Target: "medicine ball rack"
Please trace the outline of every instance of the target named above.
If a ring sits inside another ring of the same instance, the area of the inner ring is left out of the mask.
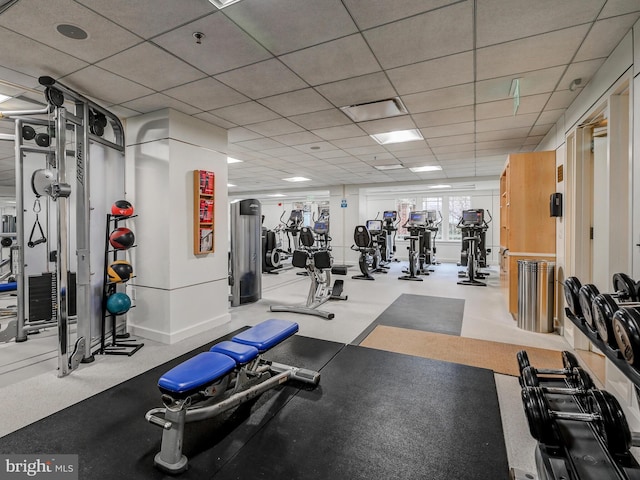
[[[125,249],[110,248],[110,236],[111,232],[119,227],[119,223],[136,217],[137,215],[124,216],[118,215],[113,215],[108,213],[106,216],[106,230],[104,265],[104,277],[102,301],[102,321],[101,328],[100,349],[95,353],[106,355],[124,355],[131,356],[145,345],[129,338],[129,334],[126,330],[126,316],[121,324],[121,329],[123,333],[118,334],[117,315],[112,313],[107,310],[107,298],[118,291],[118,286],[123,284],[120,282],[111,282],[108,275],[108,269],[110,261],[109,257],[112,253],[111,261],[118,261],[118,254],[131,248],[136,248],[135,244]],[[107,346],[106,341],[107,333],[106,322],[107,317],[111,317],[111,343]],[[136,307],[133,304],[131,308]]]
[[[544,371],[540,370],[540,376],[533,387],[521,377],[523,405],[532,435],[538,442],[535,455],[538,478],[544,480],[640,480],[640,466],[628,449],[630,445],[635,446],[635,434],[631,433],[618,403],[608,392],[595,389],[591,386],[588,391],[576,393],[574,375],[556,376],[544,376]]]

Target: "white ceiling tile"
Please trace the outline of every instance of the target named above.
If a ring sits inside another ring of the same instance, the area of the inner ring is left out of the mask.
[[[379,71],[380,67],[360,34],[355,34],[308,48],[279,57],[287,66],[311,85],[318,85],[363,75]]]
[[[369,136],[364,136],[349,138],[333,140],[331,142],[332,144],[341,149],[353,148],[360,147],[377,146],[379,144]]]
[[[23,74],[37,78],[42,75],[47,75],[57,78],[87,66],[87,63],[71,56],[4,28],[0,27],[0,44],[2,48],[2,64],[20,73],[14,81],[19,82],[26,79]],[[0,17],[3,18],[5,14],[20,4],[16,4]],[[11,77],[3,75],[3,79],[12,80]]]
[[[345,151],[354,156],[358,156],[372,154],[379,154],[381,155],[387,153],[383,147],[378,145],[379,146],[373,146],[357,147],[342,149]]]
[[[597,70],[601,67],[605,60],[602,58],[574,63],[570,64],[560,81],[558,87],[561,90],[568,89],[572,82],[576,79],[581,79],[581,83],[577,90],[581,90],[590,80]]]
[[[565,110],[563,109],[551,110],[547,109],[541,113],[537,121],[536,120],[536,125],[543,125],[556,123]]]
[[[193,116],[207,122],[227,130],[231,128],[235,127],[235,124],[231,123],[212,114],[207,112],[203,112],[193,115]],[[187,104],[182,104],[185,105]]]
[[[213,114],[231,122],[241,125],[263,121],[272,120],[280,117],[278,114],[255,102],[247,102],[245,103],[229,106],[223,108],[212,110]]]
[[[628,13],[640,11],[640,3],[636,0],[616,0],[612,1],[609,1],[606,3],[599,16],[599,19],[620,15]]]
[[[562,29],[586,23],[594,20],[602,7],[604,0],[564,0],[560,2],[553,0],[537,0],[533,2],[528,0],[482,0],[477,3],[477,11],[476,15],[477,48]]]
[[[505,148],[520,147],[524,143],[527,137],[522,137],[520,138],[516,138],[505,140],[500,140],[481,142],[477,142],[477,147],[479,151],[483,151],[493,149],[507,147]]]
[[[177,99],[201,109],[202,110],[213,110],[218,108],[241,103],[246,102],[247,98],[241,94],[212,78],[208,77],[188,84],[165,90],[163,93]],[[231,119],[222,117],[229,121],[236,123]]]
[[[449,137],[455,135],[469,134],[474,132],[474,122],[465,122],[463,123],[455,124],[425,128],[421,128],[420,130],[425,138],[429,141],[433,138],[438,137]]]
[[[428,140],[430,147],[434,147],[450,145],[469,143],[473,142],[475,139],[475,135],[471,133],[472,134],[457,135],[442,137],[432,138]]]
[[[280,148],[284,146],[283,145],[271,139],[265,138],[259,138],[261,139],[248,140],[236,143],[238,145],[250,149],[250,150],[263,151],[270,149]]]
[[[441,110],[430,112],[420,113],[412,115],[413,120],[418,128],[445,125],[455,123],[460,123],[474,121],[474,109],[473,105],[469,105],[450,109]]]
[[[283,135],[298,132],[302,130],[302,128],[296,124],[284,118],[277,119],[262,122],[249,124],[245,127],[260,134],[266,136]]]
[[[500,130],[496,130],[483,132],[478,132],[476,135],[476,141],[480,142],[509,139],[526,137],[530,130],[530,127],[522,127],[520,128],[508,128]]]
[[[442,110],[457,107],[474,104],[474,88],[473,84],[466,84],[457,86],[403,96],[402,100],[409,112],[413,114],[438,110]]]
[[[541,135],[546,135],[549,131],[549,130],[556,125],[552,124],[547,124],[545,125],[541,124],[537,124],[532,128],[531,129],[529,134],[532,136]]]
[[[283,159],[288,156],[298,155],[299,153],[298,151],[292,148],[288,147],[280,147],[280,148],[265,150],[264,153],[274,157]],[[276,162],[269,159],[269,163],[272,167],[278,164],[280,165],[289,162]]]
[[[147,96],[138,98],[121,104],[124,107],[129,108],[142,113],[147,113],[159,110],[165,108],[172,108],[188,115],[192,115],[201,112],[201,110],[160,93],[156,93]]]
[[[589,29],[589,24],[574,27],[487,47],[477,49],[477,79],[481,80],[510,75],[517,75],[522,73],[566,64],[570,62]]]
[[[262,98],[308,87],[305,83],[277,59],[272,59],[243,67],[224,73],[215,76],[216,79],[253,99]]]
[[[278,55],[328,41],[354,33],[358,30],[352,19],[339,0],[324,0],[320,2],[316,0],[272,0],[268,2],[261,0],[244,0],[239,3],[226,8],[223,13],[230,18],[274,54]]]
[[[439,157],[440,155],[450,153],[462,153],[475,152],[475,146],[474,142],[469,144],[461,144],[445,146],[437,147],[432,147],[431,149],[435,155]]]
[[[462,52],[473,49],[473,2],[463,2],[429,12],[392,23],[363,32],[367,41],[383,68],[391,68]]]
[[[409,65],[389,70],[387,73],[393,85],[401,95],[431,90],[457,85],[473,82],[474,78],[474,63],[473,52],[469,51],[436,59]]]
[[[149,43],[142,43],[99,62],[97,66],[159,91],[187,83],[205,77],[205,74],[190,66],[172,55]]]
[[[228,134],[228,142],[233,143],[241,142],[247,140],[251,140],[262,137],[257,133],[247,129],[243,127],[238,127],[229,129]]]
[[[153,38],[153,42],[197,68],[211,75],[220,73],[271,58],[271,54],[245,32],[220,12],[217,12],[195,21],[157,37]],[[199,32],[205,34],[198,45],[192,33]]]
[[[397,2],[390,8],[389,4],[385,2],[366,0],[344,0],[343,2],[353,17],[356,23],[361,30],[384,24],[448,5],[452,3],[457,3],[453,0],[405,0],[402,2]]]
[[[328,142],[324,141],[316,142],[307,144],[303,144],[294,146],[295,149],[300,151],[306,153],[313,155],[315,153],[327,151],[338,150],[335,146]]]
[[[533,114],[518,114],[514,116],[482,120],[476,121],[476,132],[483,132],[497,130],[529,127],[533,125],[539,115],[535,113]]]
[[[515,104],[512,98],[507,100],[503,100],[485,103],[479,103],[476,107],[476,119],[480,120],[501,117],[505,117],[514,115]],[[519,104],[517,111],[518,114],[537,113],[542,111],[550,97],[550,93],[520,97]]]
[[[290,116],[319,111],[328,109],[332,107],[330,103],[313,89],[309,88],[300,90],[270,97],[260,99],[259,102],[272,110],[284,116]]]
[[[610,53],[617,45],[622,37],[634,24],[640,17],[640,13],[634,13],[597,21],[588,34],[575,57],[574,61],[578,62],[581,61],[607,57]]]
[[[62,82],[79,92],[112,104],[120,104],[136,98],[148,95],[154,93],[153,90],[116,75],[94,66],[90,66],[67,76],[63,77]]]
[[[332,151],[321,152],[323,151],[311,153],[315,158],[325,159],[340,158],[344,157],[345,153],[344,151],[338,150],[330,150]]]
[[[426,142],[408,142],[407,145],[413,146],[414,143],[417,143],[421,148],[413,148],[408,150],[393,152],[396,157],[403,160],[414,158],[422,158],[433,157],[433,156]]]
[[[371,74],[318,86],[315,88],[319,92],[336,106],[347,106],[392,98],[396,96],[396,92],[384,73],[380,72]]]
[[[580,91],[580,89],[576,89],[575,91],[565,90],[558,90],[552,94],[545,108],[552,109],[561,109],[565,110],[575,99]]]
[[[313,143],[322,141],[323,139],[309,132],[304,131],[282,135],[277,135],[273,137],[273,139],[285,145],[289,145],[289,146],[305,144]]]
[[[325,140],[329,140],[330,141],[354,137],[364,136],[364,132],[362,130],[359,126],[354,124],[355,125],[349,125],[325,128],[323,129],[318,129],[311,131],[315,134]]]
[[[38,0],[22,0],[0,15],[0,25],[17,32],[22,33],[44,44],[91,63],[107,57],[143,41],[140,37],[136,36],[102,16],[78,4],[72,0],[60,0],[43,2]],[[83,29],[89,34],[85,40],[75,40],[62,35],[56,29],[59,24],[72,24]]]
[[[512,80],[516,78],[520,79],[520,92],[521,96],[527,96],[544,93],[552,92],[555,88],[560,78],[565,70],[565,65],[551,68],[539,70],[516,75],[496,78],[480,81],[476,83],[476,99],[478,103],[481,103],[511,98],[510,93]]]
[[[289,117],[289,119],[309,130],[334,126],[350,124],[351,120],[341,111],[335,108],[327,110],[305,114],[297,115]]]

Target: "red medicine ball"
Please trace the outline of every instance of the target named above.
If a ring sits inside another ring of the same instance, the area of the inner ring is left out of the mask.
[[[111,245],[116,249],[120,250],[124,250],[129,248],[135,243],[135,238],[133,232],[129,229],[125,227],[120,227],[112,231],[109,237],[109,241]]]
[[[118,200],[111,206],[111,213],[115,216],[128,217],[133,215],[134,209],[130,202],[123,200]]]

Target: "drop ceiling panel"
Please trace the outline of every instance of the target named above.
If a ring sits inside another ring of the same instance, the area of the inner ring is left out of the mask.
[[[468,105],[473,105],[474,101],[474,84],[467,84],[414,94],[404,96],[402,99],[409,112],[413,114],[451,108]]]
[[[575,91],[565,90],[558,90],[551,95],[547,104],[545,108],[552,109],[560,109],[565,110],[573,101],[578,95],[580,90],[576,89]]]
[[[198,118],[204,121],[220,127],[226,130],[235,127],[235,124],[227,121],[207,112],[195,113],[194,117]]]
[[[536,125],[543,125],[550,124],[558,122],[557,121],[564,112],[564,109],[558,109],[556,110],[546,110],[542,112],[536,122]]]
[[[336,106],[347,106],[381,100],[396,97],[396,92],[384,73],[380,72],[318,86],[315,89]]]
[[[473,2],[462,2],[443,8],[375,28],[364,32],[364,36],[383,68],[387,69],[462,52],[473,49]]]
[[[640,5],[637,0],[617,0],[615,1],[608,1],[603,8],[599,18],[603,18],[620,15],[627,13],[636,12],[640,11]]]
[[[241,103],[247,101],[246,97],[223,84],[212,78],[208,77],[188,84],[165,90],[165,94],[203,110],[212,110],[227,106]],[[214,110],[212,113],[224,119],[237,124],[234,120],[217,114]],[[254,121],[259,121],[262,119],[257,119]]]
[[[298,132],[302,130],[302,128],[296,124],[284,118],[279,118],[277,119],[246,125],[247,128],[260,134],[269,137],[277,135],[283,135]]]
[[[469,51],[463,53],[451,55],[436,59],[409,65],[389,70],[387,73],[393,85],[400,94],[409,94],[473,82],[474,78],[474,61],[473,52]]]
[[[462,153],[475,152],[475,144],[471,143],[469,144],[461,144],[445,146],[437,147],[432,147],[431,149],[436,156],[438,157],[443,154],[452,153]]]
[[[622,16],[610,18],[603,20],[597,21],[588,34],[575,57],[575,61],[581,61],[599,58],[605,58],[615,47],[623,36],[634,24],[640,16],[640,13],[633,13]]]
[[[539,115],[535,113],[533,114],[518,114],[514,116],[482,120],[476,122],[476,132],[484,132],[488,131],[509,129],[532,126]]]
[[[602,7],[604,0],[564,0],[560,2],[553,0],[519,1],[515,6],[513,0],[482,0],[478,2],[477,17],[477,47],[483,47],[494,44],[502,43],[521,38],[562,29],[586,23],[594,20]],[[553,10],[552,16],[548,13]]]
[[[220,12],[210,15],[154,38],[153,42],[209,75],[213,75],[271,58],[271,54],[257,42]],[[204,34],[200,44],[197,44],[193,32],[200,32]]]
[[[597,59],[573,63],[569,65],[561,79],[558,88],[561,90],[568,89],[573,80],[579,78],[582,80],[581,84],[578,88],[578,91],[582,89],[590,80],[595,73],[601,66],[605,60],[604,58]]]
[[[509,116],[514,115],[514,107],[515,109],[514,99],[504,100],[486,103],[481,103],[476,106],[476,117],[478,120]],[[518,114],[535,113],[542,111],[550,97],[550,93],[520,97],[519,104],[517,111]]]
[[[448,124],[469,122],[474,120],[474,108],[472,104],[467,106],[422,113],[412,115],[413,120],[418,128],[433,126],[447,125]]]
[[[529,135],[533,136],[540,135],[546,135],[551,128],[555,126],[554,124],[548,124],[546,125],[540,124],[533,127],[532,127],[529,133]]]
[[[429,141],[433,138],[438,137],[449,137],[453,135],[467,134],[474,133],[474,122],[466,122],[462,123],[441,126],[422,128],[420,130],[425,138]]]
[[[361,128],[357,125],[346,125],[344,126],[339,126],[313,130],[313,133],[322,139],[331,141],[340,139],[363,136],[364,133]]]
[[[174,56],[149,43],[142,43],[98,63],[97,66],[116,74],[159,91],[194,81],[202,78],[206,75],[180,60]]]
[[[327,110],[306,114],[296,115],[288,118],[308,130],[351,124],[351,120],[343,113],[340,110],[334,109]]]
[[[476,133],[476,141],[478,142],[509,139],[526,137],[530,130],[530,127],[524,127],[522,128],[510,128],[506,129],[481,132]]]
[[[88,67],[62,78],[62,82],[68,85],[75,90],[81,92],[91,92],[91,96],[113,104],[119,104],[144,96],[154,93],[153,90],[94,66]]]
[[[470,143],[475,140],[475,134],[466,134],[464,135],[456,135],[445,137],[432,138],[428,140],[429,145],[432,147]]]
[[[408,17],[444,6],[456,2],[451,0],[405,0],[390,7],[386,2],[373,2],[370,0],[344,0],[343,2],[355,20],[360,29],[366,29]]]
[[[394,131],[412,129],[416,128],[415,124],[408,114],[403,116],[363,122],[358,124],[368,135]]]
[[[272,0],[268,2],[261,0],[244,0],[227,8],[222,12],[276,55],[297,50],[355,33],[357,29],[352,19],[339,0],[324,0],[320,2],[316,0]]]
[[[196,0],[181,0],[179,8],[176,8],[175,0],[110,0],[106,2],[102,0],[77,0],[77,2],[86,6],[107,18],[140,36],[146,38],[167,31],[194,19],[215,11],[215,7],[207,2]],[[155,15],[151,12],[170,12],[170,15]]]
[[[281,148],[283,145],[276,141],[271,139],[265,138],[259,138],[261,139],[249,140],[237,143],[239,146],[244,147],[251,150],[260,151],[277,148]]]
[[[235,127],[237,128],[232,128],[228,130],[228,141],[231,143],[235,143],[258,138],[262,136],[254,132],[243,127]]]
[[[275,95],[303,88],[307,86],[302,80],[277,59],[272,59],[243,67],[215,76],[216,79],[253,99],[261,98]]]
[[[300,132],[292,133],[284,135],[277,135],[273,137],[273,139],[285,145],[290,145],[288,146],[313,143],[318,142],[323,140],[319,137],[312,133],[304,131],[305,132]]]
[[[313,89],[309,88],[261,99],[258,102],[283,116],[290,116],[307,113],[325,110],[333,107],[330,103]]]
[[[158,93],[138,98],[137,99],[121,104],[121,106],[134,110],[141,113],[147,113],[159,110],[165,108],[172,108],[188,115],[193,115],[201,112],[201,110],[171,97]]]
[[[360,34],[355,34],[279,57],[287,66],[311,85],[317,85],[346,79],[379,71],[380,67]]]
[[[511,98],[510,94],[512,81],[517,77],[520,81],[520,92],[521,96],[527,96],[551,92],[555,89],[558,82],[566,68],[565,66],[559,66],[526,73],[480,81],[476,83],[476,99],[478,103],[482,103]]]
[[[43,2],[38,0],[21,0],[0,16],[0,25],[17,32],[28,34],[32,38],[44,44],[91,63],[102,59],[141,42],[141,38],[136,36],[102,16],[95,13],[71,0],[60,0]],[[72,24],[85,30],[89,35],[85,40],[75,40],[62,35],[55,28],[60,24]]]
[[[280,117],[278,114],[255,102],[247,102],[213,110],[210,112],[217,116],[234,123],[241,125],[263,121],[272,120]]]
[[[346,149],[351,148],[373,146],[378,146],[379,144],[369,136],[358,137],[342,139],[334,140],[331,141],[332,144],[341,149]],[[387,148],[391,146],[390,144]]]
[[[578,47],[583,40],[589,29],[589,24],[574,27],[492,46],[477,49],[477,79],[481,80],[509,75],[516,75],[527,72],[569,63]]]

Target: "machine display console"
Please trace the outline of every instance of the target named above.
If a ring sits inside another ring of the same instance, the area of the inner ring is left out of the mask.
[[[323,221],[317,221],[314,223],[314,227],[313,229],[315,234],[324,234],[328,233],[329,228],[328,223],[329,222]]]
[[[409,224],[414,226],[425,225],[427,222],[427,212],[425,211],[416,211],[410,213],[409,222],[408,221]]]
[[[383,219],[386,221],[396,222],[397,220],[397,211],[384,211],[383,215]]]
[[[437,212],[434,210],[427,210],[427,218],[426,218],[428,223],[435,223],[437,220]]]
[[[382,220],[369,220],[365,223],[367,228],[371,234],[377,234],[382,232]]]
[[[484,209],[475,209],[473,210],[464,210],[462,218],[462,224],[466,226],[480,226],[484,224]]]

